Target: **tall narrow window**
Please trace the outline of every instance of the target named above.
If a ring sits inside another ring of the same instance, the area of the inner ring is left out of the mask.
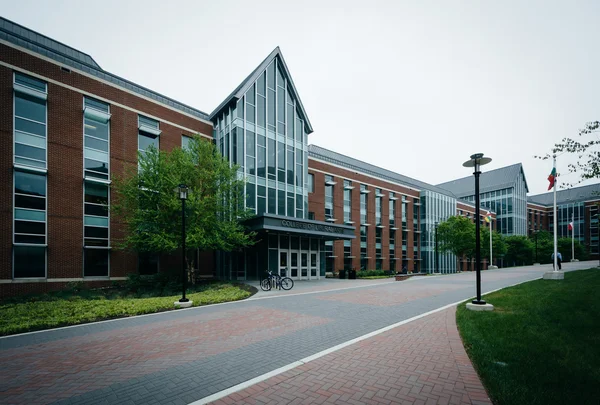
[[[308,176],[308,191],[309,193],[313,193],[314,191],[314,174],[309,173]]]
[[[84,235],[84,266],[83,273],[84,277],[109,277],[109,212],[108,208],[109,200],[109,187],[110,169],[109,160],[110,152],[109,148],[110,142],[110,108],[108,104],[85,96],[84,101]]]
[[[325,221],[334,221],[334,190],[333,188],[336,183],[334,182],[333,177],[329,175],[325,175]]]
[[[344,180],[344,223],[352,223],[351,211],[352,211],[352,204],[351,194],[353,187],[352,182],[348,180]]]
[[[369,191],[366,185],[362,184],[360,186],[360,220],[361,224],[366,224],[367,222],[367,211],[368,205],[367,196],[369,192]]]
[[[157,149],[159,149],[159,136],[161,132],[159,128],[159,122],[150,118],[139,115],[138,118],[138,150],[142,156],[143,156],[148,148],[152,146]]]
[[[46,278],[47,210],[46,196],[47,188],[46,168],[47,122],[47,86],[45,82],[23,74],[15,73],[13,86],[14,90],[14,182],[13,239],[13,278]]]
[[[375,213],[376,225],[381,225],[382,211],[382,199],[383,195],[380,189],[378,187],[375,191]]]

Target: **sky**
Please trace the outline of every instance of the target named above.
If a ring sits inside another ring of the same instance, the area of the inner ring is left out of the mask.
[[[600,1],[425,1],[326,1],[253,1],[105,0],[101,2],[63,1],[0,0],[0,15],[90,55],[105,70],[210,114],[275,47],[279,45],[314,130],[308,142],[434,185],[473,174],[472,170],[462,166],[472,153],[483,153],[493,161],[482,168],[483,172],[522,162],[530,195],[545,193],[553,163],[533,157],[550,153],[554,144],[565,137],[580,138],[578,132],[587,122],[600,119],[600,23]],[[565,153],[557,158],[557,171],[564,182],[577,183],[578,174],[568,174],[567,165],[578,158]],[[599,178],[582,184],[599,183]]]

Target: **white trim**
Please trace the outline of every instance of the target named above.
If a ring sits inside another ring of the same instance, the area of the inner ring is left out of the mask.
[[[161,135],[162,131],[159,129],[148,126],[143,124],[139,124],[138,126],[138,130],[142,132],[148,133],[157,137]]]
[[[143,99],[159,105],[163,107],[194,119],[203,122],[212,126],[213,125],[211,121],[200,118],[177,109],[153,99],[119,86],[111,82],[102,79],[83,71],[77,69],[68,65],[63,64],[33,51],[26,49],[4,40],[0,40],[0,43],[43,60],[58,66],[63,67],[71,71],[81,75],[105,84]],[[62,83],[51,81],[55,84],[62,84]],[[1,64],[5,64],[4,62],[0,62]],[[134,85],[139,86],[135,82]],[[49,79],[43,79],[50,81]]]
[[[47,92],[43,92],[31,88],[16,82],[13,82],[13,88],[15,92],[17,92],[28,95],[41,100],[47,101],[47,96],[48,96]]]
[[[187,131],[193,134],[197,134],[208,139],[213,140],[212,136],[201,133],[197,131],[152,115],[114,101],[86,91],[68,85],[10,64],[0,61],[0,66],[4,66],[13,70],[27,74],[31,76],[65,88],[110,104],[126,110],[131,111],[168,124],[180,129]],[[159,105],[163,107],[194,119],[209,125],[213,127],[212,122],[203,120],[197,117],[188,114],[160,103],[154,100],[145,98],[145,97],[121,88],[107,82],[108,84],[119,89],[119,90],[133,94],[141,98]],[[104,81],[93,76],[86,75],[86,76],[102,82]],[[40,55],[33,53],[34,56],[44,58]],[[77,71],[76,72],[84,75],[86,74],[84,73]],[[0,43],[5,43],[1,39]]]
[[[313,168],[309,166],[309,169],[319,172],[331,175],[337,177],[342,177],[347,180],[355,181],[359,183],[369,185],[399,194],[405,195],[414,198],[419,198],[408,194],[401,191],[395,190],[377,185],[366,183],[362,181],[342,175],[338,173],[332,173]],[[359,171],[355,171],[355,173],[359,173],[365,176],[385,182],[389,184],[392,184],[400,186],[404,188],[420,192],[421,190],[416,188],[392,181]],[[345,170],[351,172],[354,170],[349,168],[309,156],[309,159],[318,162],[331,166]]]
[[[85,98],[84,101],[84,117],[100,121],[102,121],[106,123],[111,119],[111,115],[110,113],[106,113],[97,109],[87,106],[85,106]]]

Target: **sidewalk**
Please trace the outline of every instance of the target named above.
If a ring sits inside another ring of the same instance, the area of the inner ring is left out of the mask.
[[[463,347],[455,322],[456,307],[451,307],[406,324],[339,350],[213,402],[218,405],[233,404],[423,404],[492,404]]]

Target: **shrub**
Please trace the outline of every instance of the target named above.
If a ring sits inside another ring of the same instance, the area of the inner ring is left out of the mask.
[[[380,276],[388,276],[390,272],[383,270],[363,270],[357,272],[357,278],[371,277]]]

